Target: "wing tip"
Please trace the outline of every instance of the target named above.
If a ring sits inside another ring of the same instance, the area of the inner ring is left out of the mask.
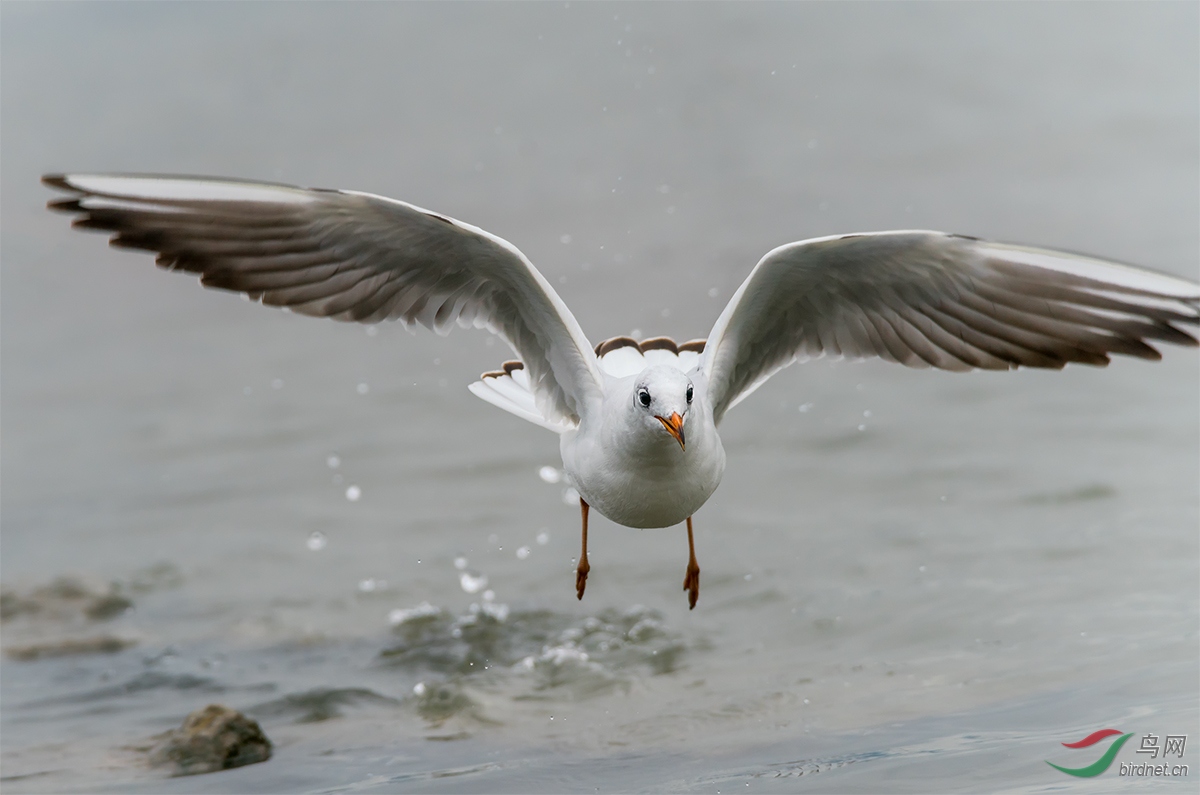
[[[60,190],[74,192],[78,190],[69,183],[69,175],[63,173],[49,173],[43,175],[40,179],[41,183],[49,187]]]
[[[685,352],[703,353],[706,343],[706,339],[693,339],[681,344],[675,342],[673,338],[662,336],[645,339],[640,342],[628,336],[619,336],[600,341],[595,347],[594,351],[597,357],[602,357],[614,351],[625,348],[633,348],[640,353],[655,350],[667,350],[676,355]]]
[[[641,348],[639,343],[631,337],[627,336],[618,336],[600,342],[596,345],[594,350],[597,357],[602,357],[615,350],[627,347],[632,347],[641,352]]]

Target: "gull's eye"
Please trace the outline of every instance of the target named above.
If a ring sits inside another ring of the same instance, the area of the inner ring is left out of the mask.
[[[649,392],[645,387],[638,389],[637,396],[638,400],[643,407],[649,407],[651,403],[651,397]]]
[[[686,400],[689,405],[692,402],[693,396],[693,385],[689,384],[686,391]]]

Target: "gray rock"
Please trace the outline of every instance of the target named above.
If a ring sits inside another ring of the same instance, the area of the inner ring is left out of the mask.
[[[161,735],[150,751],[150,761],[152,765],[171,768],[172,775],[181,776],[213,772],[265,761],[271,757],[272,744],[255,721],[225,706],[214,704],[189,714],[181,727]]]

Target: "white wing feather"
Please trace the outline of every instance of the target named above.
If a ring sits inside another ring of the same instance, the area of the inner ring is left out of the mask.
[[[370,323],[393,318],[446,334],[453,324],[486,328],[506,340],[525,364],[540,420],[573,424],[602,398],[602,379],[592,347],[570,311],[543,277],[514,245],[483,230],[403,202],[360,192],[320,190],[233,180],[147,175],[48,175],[45,184],[75,195],[49,203],[50,208],[76,214],[74,225],[113,232],[112,245],[157,251],[160,267],[199,274],[202,285],[241,292],[266,304],[287,307],[299,313]]]
[[[1169,275],[1071,253],[994,243],[931,231],[897,231],[820,238],[784,245],[766,254],[736,292],[710,332],[700,365],[708,378],[708,396],[716,421],[776,372],[797,359],[826,355],[860,358],[876,356],[910,366],[962,371],[974,369],[1014,369],[1020,366],[1060,368],[1069,362],[1106,366],[1110,353],[1161,359],[1147,339],[1194,346],[1198,340],[1176,326],[1200,323],[1200,285]]]

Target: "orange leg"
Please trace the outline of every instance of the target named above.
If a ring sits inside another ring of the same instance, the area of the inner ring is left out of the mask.
[[[692,517],[687,517],[687,527],[689,550],[689,560],[683,585],[683,589],[688,592],[689,609],[694,609],[698,599],[700,569],[697,562],[694,547],[694,542],[692,522]]]
[[[582,521],[582,551],[576,574],[577,599],[582,600],[590,567],[587,555],[587,540],[589,504],[580,497]]]

